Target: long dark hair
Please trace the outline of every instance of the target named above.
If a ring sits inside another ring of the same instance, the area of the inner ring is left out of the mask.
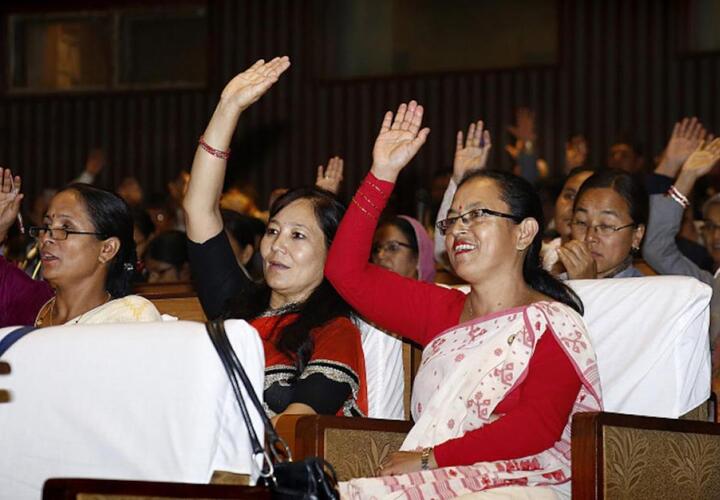
[[[87,212],[96,232],[101,233],[95,237],[99,240],[115,237],[120,240],[120,247],[116,255],[108,264],[108,271],[105,288],[112,298],[119,298],[128,295],[131,290],[133,273],[137,259],[136,248],[133,236],[133,219],[129,208],[124,200],[112,192],[82,183],[74,183],[67,186],[61,191],[75,191],[83,201]]]
[[[293,359],[298,373],[302,373],[311,357],[314,347],[311,335],[311,331],[338,317],[350,317],[352,310],[324,277],[322,281],[302,304],[298,304],[297,319],[291,323],[281,328],[275,328],[271,335],[277,349]],[[333,194],[321,189],[312,187],[293,189],[279,197],[270,208],[270,218],[295,201],[306,200],[312,203],[318,224],[324,234],[325,246],[329,249],[346,208]],[[253,284],[251,289],[230,301],[225,317],[249,319],[256,318],[269,308],[271,291],[268,284]]]
[[[500,199],[508,205],[511,214],[521,219],[532,218],[537,221],[539,228],[544,228],[544,219],[541,201],[531,183],[521,177],[501,171],[482,170],[471,172],[465,176],[459,185],[458,190],[467,182],[478,179],[489,179],[494,181],[500,192]],[[539,229],[525,255],[523,266],[523,277],[526,283],[535,290],[569,306],[582,315],[585,308],[580,298],[566,285],[554,277],[541,266],[540,255],[542,243],[542,233]]]

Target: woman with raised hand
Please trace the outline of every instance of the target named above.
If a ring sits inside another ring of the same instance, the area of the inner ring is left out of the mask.
[[[53,296],[53,291],[46,282],[32,279],[20,269],[0,255],[0,327],[20,325],[31,325],[34,321],[40,308]],[[4,242],[12,225],[19,221],[18,216],[23,195],[21,191],[21,176],[13,176],[10,169],[0,167],[0,245]]]
[[[421,367],[415,382],[412,410],[415,423],[400,452],[391,454],[377,472],[384,477],[359,479],[342,484],[342,492],[349,498],[382,498],[402,490],[410,497],[450,498],[502,486],[511,486],[507,493],[518,492],[554,498],[555,492],[546,486],[562,484],[569,489],[570,469],[570,419],[575,412],[601,408],[595,356],[581,318],[582,304],[575,294],[541,268],[539,258],[543,217],[540,201],[529,181],[503,172],[476,171],[465,176],[460,182],[447,218],[439,223],[451,264],[458,275],[470,284],[470,294],[402,277],[368,262],[374,230],[399,174],[424,143],[430,130],[421,127],[423,108],[413,101],[386,115],[374,147],[372,169],[359,188],[339,228],[328,257],[325,274],[342,296],[362,315],[375,324],[409,338],[425,347]]]
[[[713,349],[713,389],[717,391],[720,387],[720,315],[720,276],[701,269],[680,251],[675,238],[682,224],[683,213],[689,206],[689,198],[697,180],[709,173],[720,160],[720,137],[707,144],[702,143],[686,158],[674,183],[666,194],[654,194],[650,196],[650,215],[643,255],[646,260],[658,273],[691,276],[713,287],[713,292],[710,308],[710,342]],[[720,224],[720,199],[710,198],[703,208],[704,227],[703,231],[710,254],[718,244],[717,229]],[[656,172],[663,173],[660,165]]]
[[[257,284],[240,270],[223,226],[219,203],[229,152],[229,145],[241,113],[264,94],[291,64],[286,56],[266,62],[260,60],[228,83],[200,142],[193,162],[189,186],[184,201],[191,268],[200,299],[207,317],[245,318],[257,329],[263,341],[266,363],[264,401],[275,421],[280,414],[367,415],[367,403],[364,361],[359,332],[350,320],[350,309],[322,275],[328,249],[344,211],[342,204],[328,192],[315,188],[291,189],[272,203],[266,230],[260,243],[265,283]]]
[[[44,327],[66,324],[89,324],[146,321],[159,321],[161,317],[154,305],[145,298],[130,294],[133,275],[137,259],[135,243],[133,237],[133,220],[128,205],[114,193],[85,184],[71,184],[59,192],[52,198],[41,225],[29,229],[30,235],[38,239],[43,277],[55,291],[55,295],[40,310],[35,321],[35,326]]]

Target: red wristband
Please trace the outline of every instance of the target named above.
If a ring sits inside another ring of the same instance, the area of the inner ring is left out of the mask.
[[[231,150],[229,149],[226,151],[219,150],[214,148],[205,142],[204,137],[205,136],[201,136],[198,142],[201,148],[208,153],[218,158],[226,160],[230,157]]]

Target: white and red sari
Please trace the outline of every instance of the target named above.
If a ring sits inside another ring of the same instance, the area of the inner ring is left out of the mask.
[[[582,384],[560,440],[552,447],[538,454],[509,460],[477,463],[469,466],[454,466],[388,477],[355,479],[341,484],[342,498],[363,499],[443,499],[475,494],[484,491],[500,493],[499,487],[535,487],[557,485],[569,482],[571,473],[570,460],[570,435],[572,415],[577,412],[601,410],[602,405],[596,359],[581,316],[566,305],[556,302],[539,302],[531,305],[511,309],[463,323],[437,336],[425,349],[413,392],[413,417],[416,423],[408,435],[401,449],[409,451],[437,445],[483,426],[503,416],[494,414],[494,410],[507,394],[525,379],[530,359],[540,338],[545,334],[554,335],[575,368]],[[520,491],[520,498],[527,498],[528,488],[506,488]]]

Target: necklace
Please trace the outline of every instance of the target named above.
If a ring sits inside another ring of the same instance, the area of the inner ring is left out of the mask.
[[[298,312],[300,310],[302,303],[292,302],[284,305],[280,307],[275,309],[269,308],[259,315],[259,317],[271,317],[278,316],[290,313]]]
[[[47,303],[41,312],[42,316],[38,315],[38,318],[35,323],[35,326],[56,326],[54,324],[53,318],[55,311],[56,297],[53,297],[48,304],[49,304],[49,309]],[[104,305],[111,300],[111,296],[109,292],[106,292],[106,298],[101,304],[83,313],[71,322],[65,324],[78,324],[82,320],[85,315],[96,308]],[[48,318],[49,314],[49,323],[45,325],[45,322]]]

